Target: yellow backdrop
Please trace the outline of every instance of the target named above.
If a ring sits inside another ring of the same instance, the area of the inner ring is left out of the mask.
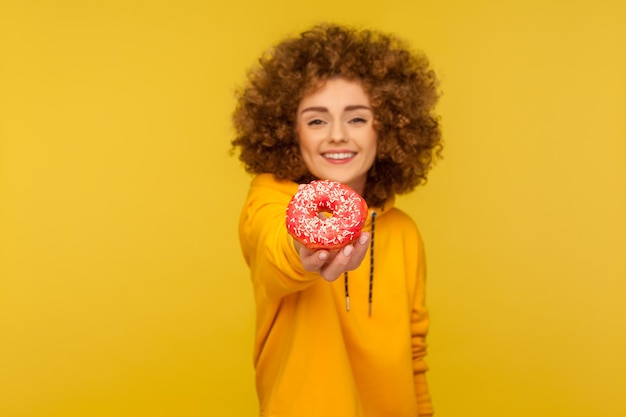
[[[620,0],[524,1],[334,1],[152,1],[4,0],[0,8],[0,411],[2,417],[78,416],[252,416],[257,414],[251,355],[254,312],[251,291],[236,237],[237,216],[250,179],[228,153],[233,92],[259,54],[274,41],[322,20],[349,23],[397,32],[429,55],[442,80],[443,99],[440,106],[446,142],[445,158],[434,170],[428,185],[399,202],[419,223],[427,245],[429,264],[429,302],[433,316],[430,342],[431,390],[439,417],[591,416],[622,417],[626,414],[626,140],[626,3]]]

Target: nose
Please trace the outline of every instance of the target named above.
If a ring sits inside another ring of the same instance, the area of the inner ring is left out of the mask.
[[[338,143],[347,141],[346,133],[344,127],[341,123],[332,123],[331,128],[329,134],[329,141],[332,142],[336,142]]]

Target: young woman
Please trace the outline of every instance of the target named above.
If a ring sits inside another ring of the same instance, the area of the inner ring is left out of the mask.
[[[432,408],[425,376],[426,335],[429,321],[425,304],[425,261],[422,241],[412,218],[394,206],[394,195],[410,192],[426,180],[427,173],[441,149],[440,128],[433,108],[438,98],[437,80],[425,56],[413,51],[392,35],[332,25],[319,25],[297,37],[284,40],[259,60],[240,96],[233,118],[237,134],[232,144],[248,172],[255,174],[241,215],[239,228],[242,251],[250,268],[257,309],[257,326],[254,358],[261,416],[431,416]],[[369,205],[368,219],[358,241],[335,251],[307,249],[290,238],[285,225],[285,209],[300,185],[315,179],[328,179],[345,183],[363,196]]]

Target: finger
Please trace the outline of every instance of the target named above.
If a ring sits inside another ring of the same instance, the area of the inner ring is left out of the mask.
[[[370,237],[369,233],[363,233],[354,244],[346,246],[336,253],[335,257],[330,259],[325,265],[320,268],[320,275],[328,281],[334,281],[345,272],[353,270],[359,267],[363,260],[367,252],[369,245]]]
[[[303,266],[306,270],[311,272],[318,271],[322,268],[325,263],[329,260],[330,256],[329,252],[325,250],[314,250],[303,247],[300,251],[300,258]]]
[[[369,233],[362,233],[359,237],[353,246],[353,252],[350,256],[350,260],[348,264],[348,270],[353,270],[357,268],[362,262],[368,250],[370,241],[370,237]]]
[[[324,279],[331,282],[335,280],[345,272],[350,270],[350,265],[351,257],[354,252],[354,247],[351,245],[347,245],[339,251],[335,257],[324,264],[320,269],[319,273]]]

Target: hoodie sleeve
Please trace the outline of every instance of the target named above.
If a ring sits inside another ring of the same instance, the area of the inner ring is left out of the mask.
[[[287,206],[292,196],[297,190],[297,184],[289,182],[279,182],[263,174],[253,181],[248,197],[241,214],[239,228],[239,236],[244,257],[251,269],[253,283],[257,297],[275,301],[287,295],[304,289],[320,278],[319,274],[308,272],[303,268],[299,256],[294,247],[293,240],[287,231],[285,220]]]
[[[416,280],[414,284],[414,293],[411,323],[412,349],[413,369],[415,385],[420,417],[432,417],[433,411],[426,378],[426,372],[429,368],[424,360],[427,352],[426,336],[428,332],[429,322],[428,312],[425,303],[425,277],[426,273],[424,247],[418,231],[417,236],[417,265]]]

